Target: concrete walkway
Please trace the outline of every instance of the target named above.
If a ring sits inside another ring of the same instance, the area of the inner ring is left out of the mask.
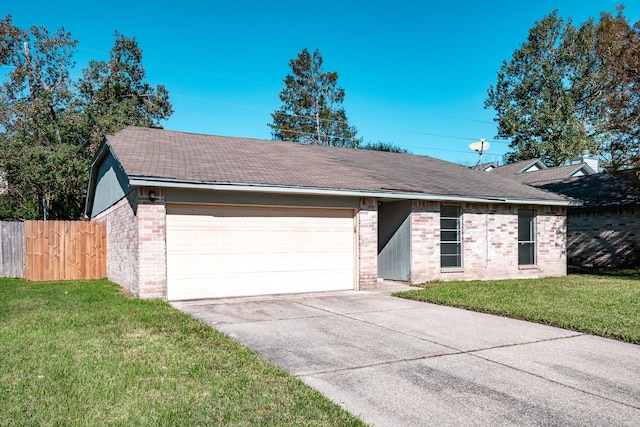
[[[285,296],[180,302],[174,302],[174,306],[210,324],[301,379],[368,423],[377,426],[480,426],[494,425],[613,426],[640,426],[640,346],[633,345],[556,328],[453,308],[405,300],[389,296],[390,291],[404,288],[388,286],[378,291],[357,292],[353,291]]]

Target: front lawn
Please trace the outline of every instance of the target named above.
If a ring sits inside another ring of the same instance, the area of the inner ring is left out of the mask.
[[[527,279],[514,280],[437,282],[424,285],[424,289],[408,291],[396,295],[405,298],[452,306],[536,322],[640,344],[640,274],[633,272],[622,272],[610,274],[573,274],[563,278]]]
[[[153,425],[326,425],[362,425],[361,421],[343,410],[303,383],[217,331],[157,300],[147,301],[127,297],[113,284],[105,280],[37,283],[14,279],[0,279],[0,425]]]

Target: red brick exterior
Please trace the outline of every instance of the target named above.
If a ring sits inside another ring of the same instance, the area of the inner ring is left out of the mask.
[[[136,192],[134,191],[105,211],[96,216],[94,220],[107,222],[107,239],[107,278],[111,281],[119,284],[126,290],[135,295],[139,295],[138,246],[138,231],[136,213],[138,205]]]
[[[411,280],[414,284],[426,281],[438,276],[440,268],[440,255],[439,244],[434,244],[438,242],[440,238],[439,209],[439,202],[422,201],[414,200],[412,203],[412,212],[410,217],[411,229],[411,257],[410,261],[411,275]]]
[[[414,201],[411,216],[411,282],[418,283],[436,280],[453,280],[525,278],[560,276],[566,275],[566,210],[562,207],[474,204],[466,203],[458,204],[462,209],[462,268],[440,268],[440,228],[439,203]],[[518,209],[534,209],[536,213],[536,264],[532,266],[518,266]]]
[[[150,202],[145,188],[134,191],[111,207],[97,216],[94,220],[107,222],[107,279],[119,284],[129,292],[142,298],[166,298],[166,255],[165,222],[166,212],[162,196],[162,190],[155,188],[158,201]]]
[[[566,275],[566,208],[559,207],[461,203],[462,217],[462,268],[442,269],[440,265],[440,202],[426,201],[413,201],[411,216],[411,282],[419,283],[435,280],[527,278]],[[162,188],[154,188],[158,200],[150,201],[147,188],[136,190],[95,218],[99,221],[107,221],[107,275],[110,280],[121,285],[131,293],[142,298],[167,298],[166,245],[166,213]],[[375,289],[378,279],[378,217],[377,200],[373,198],[362,198],[357,215],[357,290]],[[532,266],[518,266],[518,209],[534,209],[536,213],[536,264]]]
[[[157,202],[153,204],[142,204],[138,206],[139,260],[139,296],[146,298],[166,298],[167,290],[166,247],[166,210],[164,204]]]
[[[358,281],[357,286],[358,290],[372,289],[377,286],[377,267],[378,223],[377,200],[372,198],[364,198],[360,200],[360,207],[357,220],[358,256],[357,268],[358,270]]]

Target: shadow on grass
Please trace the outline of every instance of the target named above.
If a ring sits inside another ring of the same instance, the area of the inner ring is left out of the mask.
[[[640,280],[640,270],[634,269],[616,269],[592,268],[569,266],[568,269],[568,274],[577,274],[586,275],[603,276],[614,277],[622,279],[635,280]]]

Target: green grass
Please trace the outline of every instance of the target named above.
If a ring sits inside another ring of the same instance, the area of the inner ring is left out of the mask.
[[[300,381],[219,332],[157,300],[152,301],[129,298],[107,280],[36,283],[13,279],[0,279],[0,425],[76,426],[113,425],[326,425],[363,425],[360,421]]]
[[[551,325],[633,343],[640,344],[640,275],[636,272],[620,272],[607,274],[574,274],[561,278],[529,279],[490,281],[466,281],[436,282],[424,285],[424,289],[395,294],[400,297],[489,313]]]

